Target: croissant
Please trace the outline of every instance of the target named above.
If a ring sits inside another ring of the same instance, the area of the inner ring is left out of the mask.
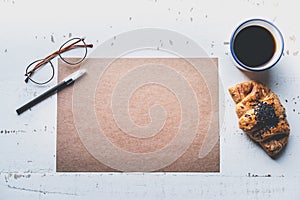
[[[236,104],[236,113],[239,119],[239,128],[243,130],[251,139],[259,144],[270,157],[274,158],[283,150],[287,143],[290,132],[290,129],[285,110],[276,94],[264,85],[255,81],[251,80],[252,81],[245,82],[238,84],[234,87],[228,89],[230,94],[232,98]]]

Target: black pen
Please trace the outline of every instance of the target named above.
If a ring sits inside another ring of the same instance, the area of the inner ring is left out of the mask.
[[[47,98],[54,94],[55,94],[68,86],[74,83],[76,79],[80,78],[81,76],[85,74],[86,70],[84,68],[73,73],[64,79],[57,85],[47,91],[29,102],[24,105],[16,110],[17,114],[19,115],[21,114],[35,105]]]

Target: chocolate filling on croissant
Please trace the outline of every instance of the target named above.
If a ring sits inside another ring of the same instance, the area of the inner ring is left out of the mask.
[[[237,84],[235,87],[229,88],[229,92],[236,104],[236,112],[239,119],[239,127],[253,140],[259,144],[265,151],[270,157],[275,157],[282,151],[288,140],[290,129],[288,122],[287,122],[285,110],[276,94],[274,93],[268,88],[262,84],[254,81],[249,81],[243,83]]]

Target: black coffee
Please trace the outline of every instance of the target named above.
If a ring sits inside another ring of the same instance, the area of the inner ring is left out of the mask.
[[[275,51],[276,45],[273,35],[266,29],[260,26],[254,25],[253,26],[249,26],[241,30],[236,36],[234,40],[233,47],[234,52],[240,62],[247,66],[252,67],[257,67],[262,65],[268,62],[273,56]]]

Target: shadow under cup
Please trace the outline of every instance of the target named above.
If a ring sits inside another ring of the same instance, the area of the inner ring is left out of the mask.
[[[275,65],[280,59],[283,53],[284,46],[284,42],[283,37],[281,33],[277,27],[272,23],[268,21],[261,19],[251,19],[240,24],[235,30],[232,35],[230,42],[230,48],[231,54],[233,58],[234,64],[240,69],[248,71],[263,71],[269,69]]]

